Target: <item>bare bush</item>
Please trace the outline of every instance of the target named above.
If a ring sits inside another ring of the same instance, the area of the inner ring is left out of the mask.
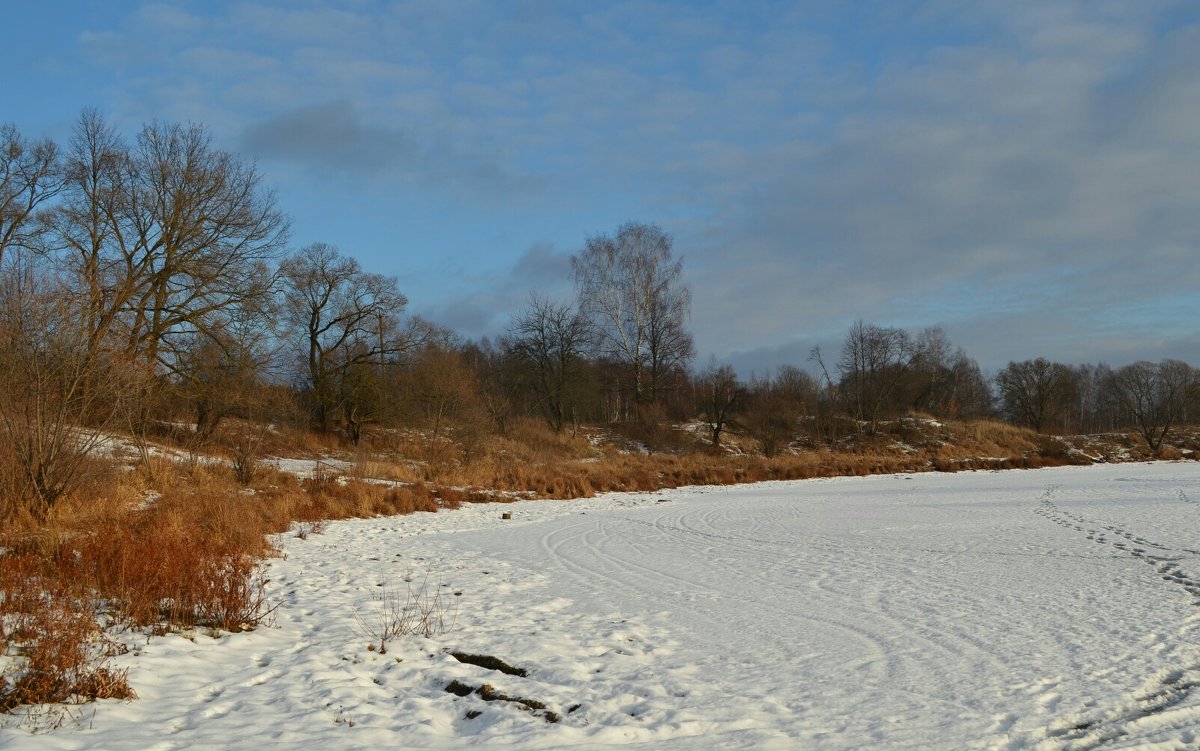
[[[371,648],[382,654],[386,653],[388,642],[402,636],[417,634],[426,638],[445,633],[453,628],[457,617],[458,601],[456,595],[451,603],[444,600],[441,586],[430,586],[427,574],[415,589],[410,580],[405,596],[396,588],[385,589],[376,599],[376,607],[374,615],[364,617],[357,609],[354,614],[358,632],[362,636],[371,640]]]
[[[38,574],[36,561],[29,557],[9,554],[0,564],[0,646],[6,651],[15,650],[19,657],[11,662],[0,678],[0,712],[9,712],[19,706],[26,705],[90,701],[101,698],[133,699],[137,696],[127,682],[127,670],[111,668],[111,660],[123,650],[99,627],[95,602],[91,597],[72,597],[61,583]]]
[[[106,438],[105,430],[118,414],[131,379],[121,365],[90,350],[87,332],[63,287],[39,269],[26,265],[6,270],[0,282],[0,386],[6,398],[0,400],[0,518],[24,517],[43,521],[55,503],[79,485],[89,472],[89,456]]]
[[[231,554],[209,559],[202,579],[200,596],[194,607],[197,622],[212,629],[233,632],[252,630],[261,623],[272,624],[274,611],[279,604],[269,605],[265,596],[266,577],[255,559],[245,555]]]
[[[269,617],[274,609],[265,602],[264,581],[253,544],[265,546],[261,539],[263,522],[236,511],[221,519],[221,505],[186,519],[173,508],[179,500],[163,500],[143,516],[111,520],[93,533],[64,549],[58,557],[59,577],[91,583],[100,594],[110,600],[122,620],[134,626],[164,631],[174,627],[204,627],[234,632],[251,629]],[[247,528],[246,540],[238,539],[236,527]]]
[[[236,428],[234,437],[230,446],[231,459],[235,478],[241,485],[250,485],[256,476],[261,446],[267,432],[265,426],[245,422]]]
[[[759,441],[762,452],[768,458],[774,457],[787,448],[801,429],[802,420],[805,426],[810,432],[816,429],[816,409],[820,401],[820,387],[815,379],[806,372],[792,366],[783,366],[773,378],[763,377],[752,381],[746,399],[748,404],[742,419],[749,433]],[[813,416],[812,421],[802,419]]]
[[[327,521],[322,519],[320,520],[297,522],[295,536],[300,539],[305,540],[311,535],[323,533],[327,525]]]

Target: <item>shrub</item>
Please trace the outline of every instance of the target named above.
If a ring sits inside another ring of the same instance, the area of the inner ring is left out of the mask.
[[[93,597],[74,597],[58,582],[41,574],[38,560],[29,555],[7,554],[0,558],[0,646],[6,651],[18,647],[20,657],[12,662],[0,681],[0,712],[7,712],[20,705],[58,703],[106,698],[131,699],[137,697],[127,681],[127,671],[110,667],[111,659],[123,650],[100,629]]]
[[[389,588],[376,598],[377,607],[373,616],[363,616],[357,609],[354,615],[359,634],[372,642],[371,649],[385,655],[388,642],[405,635],[417,634],[427,638],[445,633],[453,628],[457,615],[457,592],[452,602],[444,601],[442,587],[435,585],[431,590],[427,574],[415,589],[411,583],[411,577],[404,577],[408,584],[406,596],[402,596],[397,589]]]
[[[77,570],[79,579],[93,583],[100,593],[113,601],[124,619],[139,627],[199,626],[236,631],[254,627],[270,613],[263,596],[263,578],[257,574],[257,559],[251,552],[160,516],[145,521],[133,520],[126,524],[109,526],[64,548],[59,564],[65,576]]]

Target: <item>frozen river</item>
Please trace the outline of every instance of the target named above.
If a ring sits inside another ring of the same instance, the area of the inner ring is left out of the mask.
[[[84,720],[44,735],[12,727],[0,731],[0,744],[22,749],[361,748],[563,747],[853,749],[1178,749],[1200,744],[1200,463],[1160,463],[995,473],[928,474],[804,481],[471,507],[452,512],[332,523],[319,535],[280,538],[287,557],[270,562],[269,596],[279,604],[274,625],[249,634],[141,639],[122,661],[141,700],[88,706]],[[379,655],[354,616],[372,622],[388,592],[403,595],[424,580],[458,608],[452,628],[435,638],[401,637]],[[452,680],[543,703],[542,711],[443,691]],[[449,651],[497,656],[528,671],[523,678],[456,661]]]

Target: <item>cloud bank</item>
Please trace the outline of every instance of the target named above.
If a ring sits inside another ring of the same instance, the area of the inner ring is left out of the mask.
[[[814,343],[835,343],[854,318],[913,328],[939,324],[986,367],[1042,355],[1070,361],[1181,357],[1200,362],[1195,311],[1200,309],[1200,266],[1195,263],[1200,216],[1200,27],[1194,3],[1061,0],[969,3],[605,3],[259,2],[147,5],[79,30],[79,43],[107,76],[104,105],[128,123],[163,117],[206,121],[227,144],[257,158],[284,198],[323,209],[300,211],[299,230],[344,246],[373,270],[414,279],[413,308],[473,336],[498,333],[532,286],[560,295],[570,286],[566,261],[589,233],[610,232],[626,220],[657,222],[674,235],[694,297],[693,325],[699,350],[759,370],[803,358]]]

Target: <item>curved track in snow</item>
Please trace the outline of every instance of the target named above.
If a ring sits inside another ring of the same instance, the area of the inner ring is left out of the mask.
[[[79,726],[36,736],[12,727],[0,730],[0,743],[20,749],[255,747],[282,744],[292,748],[526,748],[967,749],[1064,751],[1193,748],[1200,744],[1200,508],[1200,462],[987,473],[854,478],[609,496],[583,501],[474,506],[450,513],[336,523],[309,539],[280,538],[287,557],[270,563],[271,595],[279,604],[276,627],[218,639],[155,638],[124,659],[142,701],[102,704]],[[354,613],[370,615],[388,591],[406,591],[405,575],[418,584],[425,580],[458,608],[454,629],[430,639],[400,638],[381,656],[356,629]],[[562,718],[555,724],[510,705],[445,693],[450,680],[492,684],[500,691],[542,702]],[[451,650],[495,655],[530,671],[524,678],[456,662]]]

